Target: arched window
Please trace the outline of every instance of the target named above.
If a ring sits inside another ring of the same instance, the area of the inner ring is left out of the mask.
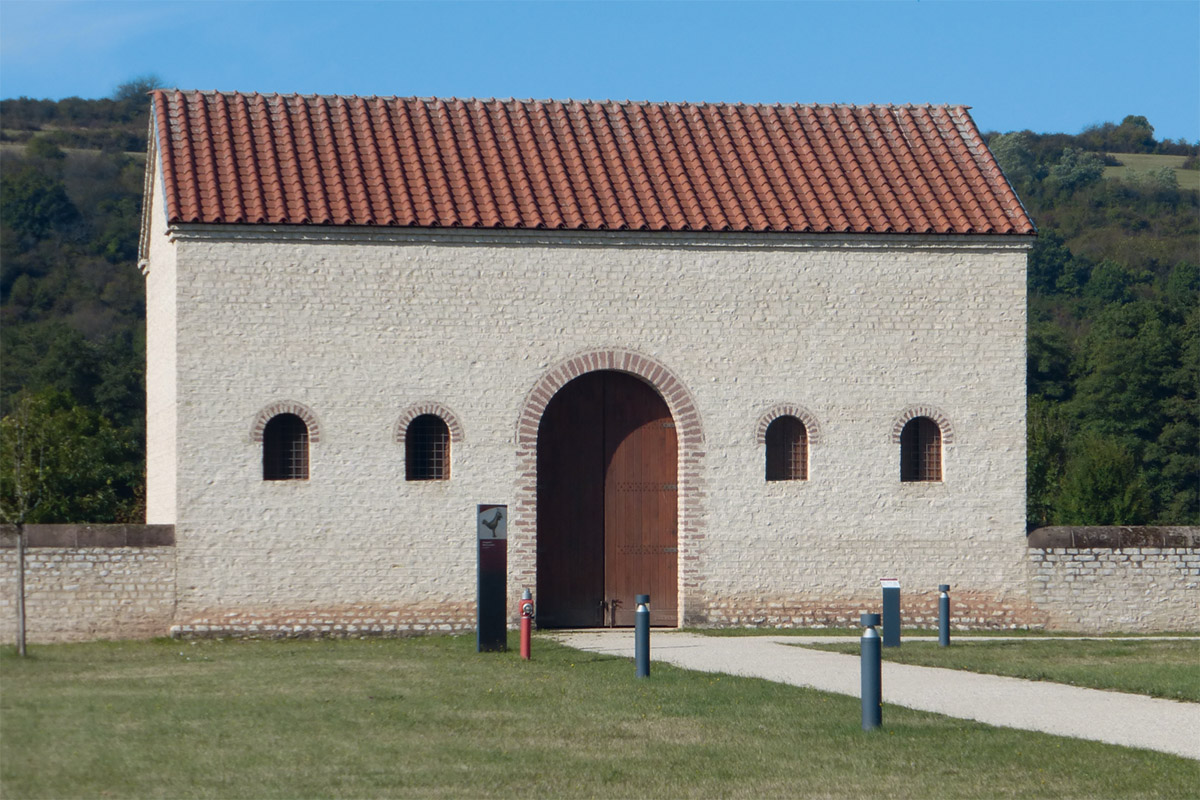
[[[767,428],[765,435],[766,455],[766,481],[808,480],[808,437],[806,428],[803,422],[794,416],[786,415],[775,418]]]
[[[309,434],[307,424],[298,416],[289,412],[273,416],[266,424],[262,431],[263,454],[263,480],[307,480],[309,476]]]
[[[407,427],[405,435],[406,465],[406,480],[411,481],[436,480],[448,480],[450,471],[450,438],[448,426],[444,420],[433,414],[423,414],[414,418]]]
[[[901,463],[901,482],[942,481],[942,440],[941,429],[935,421],[927,417],[915,417],[905,424],[900,437]]]

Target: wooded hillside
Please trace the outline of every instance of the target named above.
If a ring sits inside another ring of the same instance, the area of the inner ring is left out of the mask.
[[[1074,134],[990,133],[990,145],[1041,231],[1029,261],[1029,524],[1200,524],[1200,427],[1196,394],[1200,365],[1200,193],[1195,189],[1198,145],[1157,141],[1146,118],[1133,116]],[[27,522],[140,521],[144,505],[144,307],[142,277],[136,265],[148,113],[143,87],[130,84],[111,100],[0,100],[0,413],[4,413],[0,479],[6,516],[30,472],[17,447],[24,440],[41,467],[40,502]]]

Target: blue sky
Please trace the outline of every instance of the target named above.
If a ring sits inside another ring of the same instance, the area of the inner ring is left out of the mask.
[[[152,72],[178,88],[373,95],[668,100],[740,102],[945,103],[970,105],[981,129],[1079,132],[1084,126],[1140,113],[1150,119],[1159,138],[1200,140],[1200,0],[1121,2],[1024,2],[897,0],[890,2],[282,2],[141,2],[0,0],[0,97],[103,97],[131,77]]]

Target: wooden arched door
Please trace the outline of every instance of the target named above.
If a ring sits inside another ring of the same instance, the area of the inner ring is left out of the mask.
[[[537,618],[540,627],[589,627],[634,624],[635,595],[651,594],[651,624],[672,626],[677,624],[677,441],[674,423],[666,403],[651,386],[630,374],[601,370],[584,375],[566,384],[548,404],[539,427],[537,502]]]

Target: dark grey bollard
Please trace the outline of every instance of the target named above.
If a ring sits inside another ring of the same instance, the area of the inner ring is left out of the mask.
[[[887,647],[899,647],[901,643],[901,606],[899,581],[894,579],[885,579],[882,585],[882,617],[883,629],[882,646]]]
[[[950,605],[948,593],[950,586],[942,583],[939,587],[939,646],[946,647],[950,645]]]
[[[882,722],[881,663],[881,639],[874,626],[880,625],[880,614],[861,614],[860,622],[865,628],[861,640],[861,692],[862,726],[863,730],[872,730],[881,727]]]
[[[648,607],[650,595],[636,595],[637,608],[635,614],[635,649],[636,673],[638,678],[649,677],[650,671],[650,615]]]

